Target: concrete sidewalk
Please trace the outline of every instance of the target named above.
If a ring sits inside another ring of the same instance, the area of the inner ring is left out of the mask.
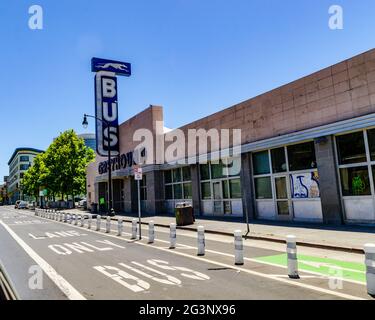
[[[375,227],[347,226],[333,226],[319,225],[296,223],[288,223],[264,221],[257,221],[250,224],[250,232],[245,238],[285,243],[285,237],[290,234],[296,235],[299,245],[327,249],[339,250],[348,252],[363,253],[363,246],[367,243],[375,243]],[[204,226],[207,233],[219,234],[233,236],[234,230],[241,230],[245,236],[247,232],[247,227],[246,223],[229,220],[215,220],[211,218],[200,218],[196,219],[195,224],[190,226],[178,227],[180,229],[195,231],[199,225]],[[174,217],[170,216],[156,216],[152,217],[142,217],[142,223],[145,224],[153,220],[156,226],[169,228],[170,223],[176,222]],[[133,218],[137,218],[137,215],[117,215],[111,219],[117,220],[121,216],[125,222],[131,222]],[[81,214],[85,211],[74,209],[65,211],[69,212]]]

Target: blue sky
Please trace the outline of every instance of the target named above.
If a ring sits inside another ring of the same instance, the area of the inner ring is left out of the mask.
[[[334,0],[181,0],[66,0],[62,1],[52,0],[1,0],[0,5],[0,102],[2,138],[0,145],[0,181],[8,172],[7,162],[16,147],[24,146],[45,149],[60,132],[72,128],[81,133],[86,132],[81,126],[83,112],[94,114],[94,98],[93,75],[90,71],[90,58],[95,56],[132,62],[133,77],[119,79],[119,114],[121,122],[152,104],[164,106],[165,126],[173,128],[185,124],[367,50],[375,47],[375,1]],[[344,8],[344,30],[331,31],[328,27],[328,8],[334,3]],[[28,8],[34,4],[40,4],[44,10],[44,30],[33,31],[28,28]],[[94,132],[92,123],[87,131]]]

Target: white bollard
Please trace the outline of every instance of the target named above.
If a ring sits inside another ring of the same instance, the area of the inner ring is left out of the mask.
[[[64,223],[67,223],[67,213],[64,213],[64,219],[63,217]]]
[[[107,216],[106,221],[106,233],[110,233],[111,225],[111,217],[109,216]]]
[[[137,219],[133,219],[132,222],[132,230],[131,239],[133,240],[137,238]]]
[[[150,221],[148,227],[148,242],[149,244],[154,243],[155,238],[155,234],[154,221]]]
[[[77,226],[78,224],[78,215],[74,214],[74,225]]]
[[[101,216],[99,215],[97,215],[96,226],[96,231],[100,231],[101,225]]]
[[[375,297],[375,244],[366,244],[364,247],[365,254],[366,274],[367,291],[370,296]]]
[[[82,214],[80,217],[81,221],[80,219],[80,227],[84,227],[85,218]]]
[[[298,268],[297,252],[296,237],[293,235],[289,235],[286,237],[287,247],[287,256],[288,274],[289,278],[294,279],[299,279]]]
[[[235,265],[242,265],[244,264],[243,249],[243,244],[242,231],[240,230],[236,230],[234,233],[234,237],[235,255]]]
[[[123,228],[123,222],[122,218],[119,218],[118,221],[118,231],[117,236],[122,236]]]
[[[203,226],[198,226],[197,233],[198,248],[198,252],[197,255],[200,256],[204,256],[205,254],[205,230]]]
[[[176,245],[176,223],[171,223],[170,226],[170,249],[175,249]]]
[[[92,223],[92,216],[90,213],[88,216],[88,229],[91,229]]]

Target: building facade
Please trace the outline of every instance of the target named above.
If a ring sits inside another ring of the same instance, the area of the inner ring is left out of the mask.
[[[141,186],[141,200],[143,212],[148,214],[173,213],[175,204],[182,201],[192,203],[196,215],[238,217],[253,219],[314,222],[330,224],[354,223],[375,224],[375,50],[371,50],[283,86],[181,127],[178,131],[188,136],[191,130],[230,129],[241,130],[240,145],[240,154],[230,160],[231,166],[227,165],[225,159],[218,160],[218,149],[216,144],[210,143],[205,154],[196,147],[185,146],[184,157],[187,161],[174,164],[159,159],[156,154],[159,149],[167,150],[174,142],[170,138],[176,130],[166,131],[163,125],[163,107],[152,106],[120,125],[120,156],[111,161],[113,172],[113,198],[116,211],[132,212],[137,210],[137,190],[133,175],[132,153],[139,143],[131,138],[140,128],[152,133],[153,150],[147,154],[152,156],[152,163],[143,166],[144,176]],[[87,172],[88,203],[103,203],[107,201],[107,174],[108,164],[105,158],[97,157],[96,162],[90,165]],[[198,159],[208,157],[207,164]]]
[[[38,154],[44,151],[32,148],[17,148],[12,155],[8,163],[9,169],[9,175],[7,184],[7,188],[9,200],[12,205],[18,200],[27,200],[22,192],[21,182],[24,174],[33,163],[34,159]]]
[[[95,151],[96,149],[96,138],[95,134],[87,133],[89,134],[79,134],[78,137],[83,139],[85,143],[85,145]]]

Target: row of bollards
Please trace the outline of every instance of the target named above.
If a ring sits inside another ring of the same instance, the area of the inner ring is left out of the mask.
[[[364,247],[365,256],[367,293],[375,298],[375,244],[366,244]],[[66,213],[59,213],[55,210],[47,209],[35,209],[35,215],[40,217],[71,224],[78,225],[78,220],[80,227],[85,227],[85,216]],[[295,235],[288,235],[286,238],[287,272],[290,279],[299,279],[297,248],[297,243]],[[242,231],[237,229],[234,233],[234,261],[235,265],[244,265],[244,251]],[[205,256],[205,230],[203,226],[198,226],[197,231],[197,256]],[[176,223],[171,223],[169,236],[170,240],[169,249],[175,249],[177,240]],[[155,242],[155,228],[154,221],[150,221],[148,231],[148,243],[151,244]],[[133,218],[131,229],[131,240],[137,239],[138,225],[138,220]],[[118,218],[117,235],[122,237],[123,229],[123,218]],[[111,228],[111,217],[106,218],[105,232],[110,234]],[[101,216],[97,214],[96,221],[96,231],[101,231]],[[92,229],[92,215],[89,213],[87,221],[87,228]]]

